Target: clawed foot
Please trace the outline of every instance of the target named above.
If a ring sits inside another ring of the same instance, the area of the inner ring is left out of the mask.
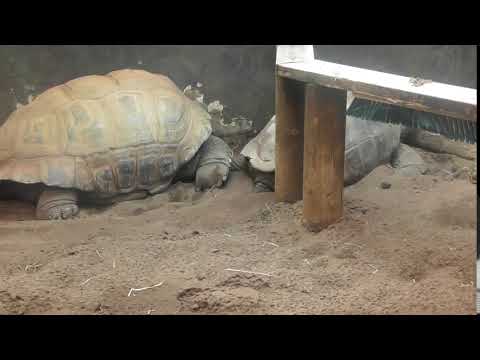
[[[53,208],[48,211],[48,219],[51,220],[57,220],[64,219],[62,220],[68,219],[73,217],[78,213],[79,209],[77,205],[66,205],[62,206],[58,206]]]
[[[41,195],[38,201],[36,213],[38,219],[49,220],[65,220],[74,217],[79,212],[79,208],[77,204],[77,194],[75,191],[67,190],[45,190]]]
[[[256,183],[254,188],[254,192],[257,193],[267,192],[271,192],[273,191],[272,188],[262,183]]]
[[[229,172],[229,167],[223,164],[219,163],[215,163],[202,166],[198,169],[196,174],[195,189],[197,192],[207,190],[213,187],[219,188],[222,187],[227,180]]]
[[[252,177],[253,175],[254,182],[255,188],[254,186],[254,191],[255,193],[266,192],[273,192],[275,187],[275,177],[274,173],[265,173],[258,171],[253,170]]]
[[[228,178],[233,153],[229,146],[221,139],[211,135],[210,138],[205,142],[200,151],[200,158],[196,173],[195,185],[196,191],[201,191],[216,187],[218,188],[224,185]]]

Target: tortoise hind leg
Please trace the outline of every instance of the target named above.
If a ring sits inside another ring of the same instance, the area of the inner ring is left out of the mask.
[[[78,193],[74,190],[54,189],[48,188],[42,192],[37,202],[36,213],[37,218],[43,220],[50,220],[67,219],[71,218],[77,214],[79,210],[78,203]]]

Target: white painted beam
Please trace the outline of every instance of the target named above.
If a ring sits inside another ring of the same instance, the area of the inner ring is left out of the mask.
[[[392,104],[414,109],[472,121],[476,122],[477,114],[476,103],[477,93],[476,89],[467,88],[429,81],[422,82],[412,78],[333,63],[309,58],[305,61],[287,61],[293,59],[299,59],[306,54],[307,49],[281,49],[282,53],[277,55],[282,62],[277,64],[277,75],[307,83],[314,83],[318,85],[351,91],[355,97],[364,98],[380,102]]]

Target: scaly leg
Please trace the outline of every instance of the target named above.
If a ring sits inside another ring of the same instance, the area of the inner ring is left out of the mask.
[[[227,181],[232,161],[233,153],[229,146],[221,139],[212,135],[202,146],[200,150],[198,168],[196,169],[195,186],[197,191],[202,191],[214,187],[220,188]]]
[[[42,192],[37,202],[36,213],[37,218],[43,220],[48,220],[67,219],[71,218],[77,214],[79,210],[78,203],[78,193],[74,190],[68,190],[48,188]]]

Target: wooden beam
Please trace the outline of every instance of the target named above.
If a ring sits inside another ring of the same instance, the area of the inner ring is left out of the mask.
[[[304,102],[305,84],[292,80],[276,76],[276,138],[275,157],[276,161],[275,170],[275,192],[276,200],[280,202],[295,202],[302,199],[303,173],[303,143],[304,121]]]
[[[345,147],[346,107],[347,91],[323,87],[312,84],[306,85],[304,139],[303,193],[304,209],[303,216],[306,227],[311,231],[318,231],[339,220],[343,214],[344,165]]]
[[[422,85],[418,86],[411,82],[412,79],[407,77],[364,69],[317,60],[309,61],[277,64],[277,75],[291,79],[308,83],[314,83],[321,86],[352,91],[358,97],[413,109],[476,122],[477,116],[476,102],[477,92],[473,89],[434,82],[427,82]]]

